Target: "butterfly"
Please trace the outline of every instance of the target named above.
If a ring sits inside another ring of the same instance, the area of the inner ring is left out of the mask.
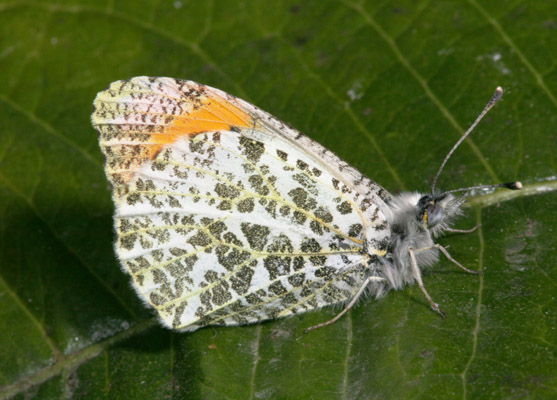
[[[309,328],[305,331],[334,322],[365,295],[379,297],[391,290],[417,283],[435,312],[443,313],[425,290],[420,270],[438,261],[440,251],[465,271],[475,273],[456,262],[434,239],[445,232],[457,232],[449,226],[461,213],[462,197],[452,194],[470,188],[441,192],[435,190],[435,182],[451,154],[503,93],[499,87],[483,112],[446,157],[435,178],[430,194],[404,193],[393,195],[319,144],[253,105],[217,89],[190,81],[170,78],[141,76],[115,82],[95,97],[92,120],[105,161],[105,172],[112,189],[116,238],[115,249],[123,270],[131,276],[132,286],[144,303],[155,309],[161,323],[172,329],[190,331],[209,325],[238,325],[285,317],[337,304],[346,306],[333,320]],[[519,181],[486,187],[520,188]]]

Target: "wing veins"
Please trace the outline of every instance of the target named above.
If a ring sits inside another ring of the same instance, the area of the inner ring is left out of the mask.
[[[268,298],[261,302],[253,305],[242,310],[225,315],[211,321],[211,325],[216,322],[225,318],[228,318],[241,313],[246,312],[268,303],[275,300],[282,298],[290,293],[286,291],[286,293],[269,298]],[[311,298],[322,292],[328,287],[334,283],[334,279],[330,279],[323,287],[313,291],[309,296],[302,298],[307,301]],[[207,315],[208,316],[216,311],[217,311],[232,304],[233,300],[231,300],[215,309],[211,310]],[[262,289],[264,287],[260,287],[256,290]],[[191,322],[189,325],[193,324],[195,322]],[[200,319],[198,317],[197,321]]]
[[[320,223],[325,227],[346,239],[353,241],[357,243],[362,241],[356,240],[337,229],[331,226],[307,211],[300,208],[293,203],[286,201],[283,196],[278,196],[275,198],[257,194],[239,186],[220,176],[206,170],[191,165],[170,161],[157,160],[157,162],[178,166],[189,169],[212,176],[216,179],[229,185],[241,192],[245,192],[249,193],[251,197],[259,199],[273,200],[303,214],[307,217]],[[126,170],[111,170],[116,173],[120,171],[129,172]]]

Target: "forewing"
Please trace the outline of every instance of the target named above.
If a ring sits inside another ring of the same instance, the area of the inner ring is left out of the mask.
[[[258,109],[224,93],[192,82],[163,78],[139,77],[114,83],[95,100],[93,123],[100,134],[101,148],[106,157],[105,170],[112,185],[115,204],[116,250],[124,270],[132,276],[133,286],[144,301],[154,307],[163,323],[172,328],[190,330],[209,324],[231,325],[254,322],[301,312],[350,299],[369,273],[370,257],[383,251],[383,240],[387,235],[376,187],[366,189],[369,194],[363,195],[334,168],[316,154],[321,147]]]

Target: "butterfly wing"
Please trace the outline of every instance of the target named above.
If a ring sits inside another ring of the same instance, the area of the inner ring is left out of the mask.
[[[384,254],[384,240],[389,234],[382,209],[388,193],[327,150],[254,106],[218,90],[192,82],[167,78],[136,77],[129,80],[115,82],[95,99],[92,121],[100,136],[100,145],[105,157],[105,171],[111,184],[115,207],[116,251],[125,272],[131,275],[134,288],[142,299],[156,310],[162,322],[173,329],[193,330],[206,325],[232,325],[256,322],[303,312],[350,299],[369,273],[371,256]]]

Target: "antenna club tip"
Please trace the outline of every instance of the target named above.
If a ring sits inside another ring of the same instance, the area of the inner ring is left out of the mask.
[[[520,181],[516,181],[514,182],[509,182],[504,184],[504,188],[505,187],[512,190],[518,190],[522,189],[523,186],[521,182]]]
[[[500,86],[498,86],[495,90],[491,99],[489,103],[489,105],[492,105],[501,99],[503,95],[503,88]]]

